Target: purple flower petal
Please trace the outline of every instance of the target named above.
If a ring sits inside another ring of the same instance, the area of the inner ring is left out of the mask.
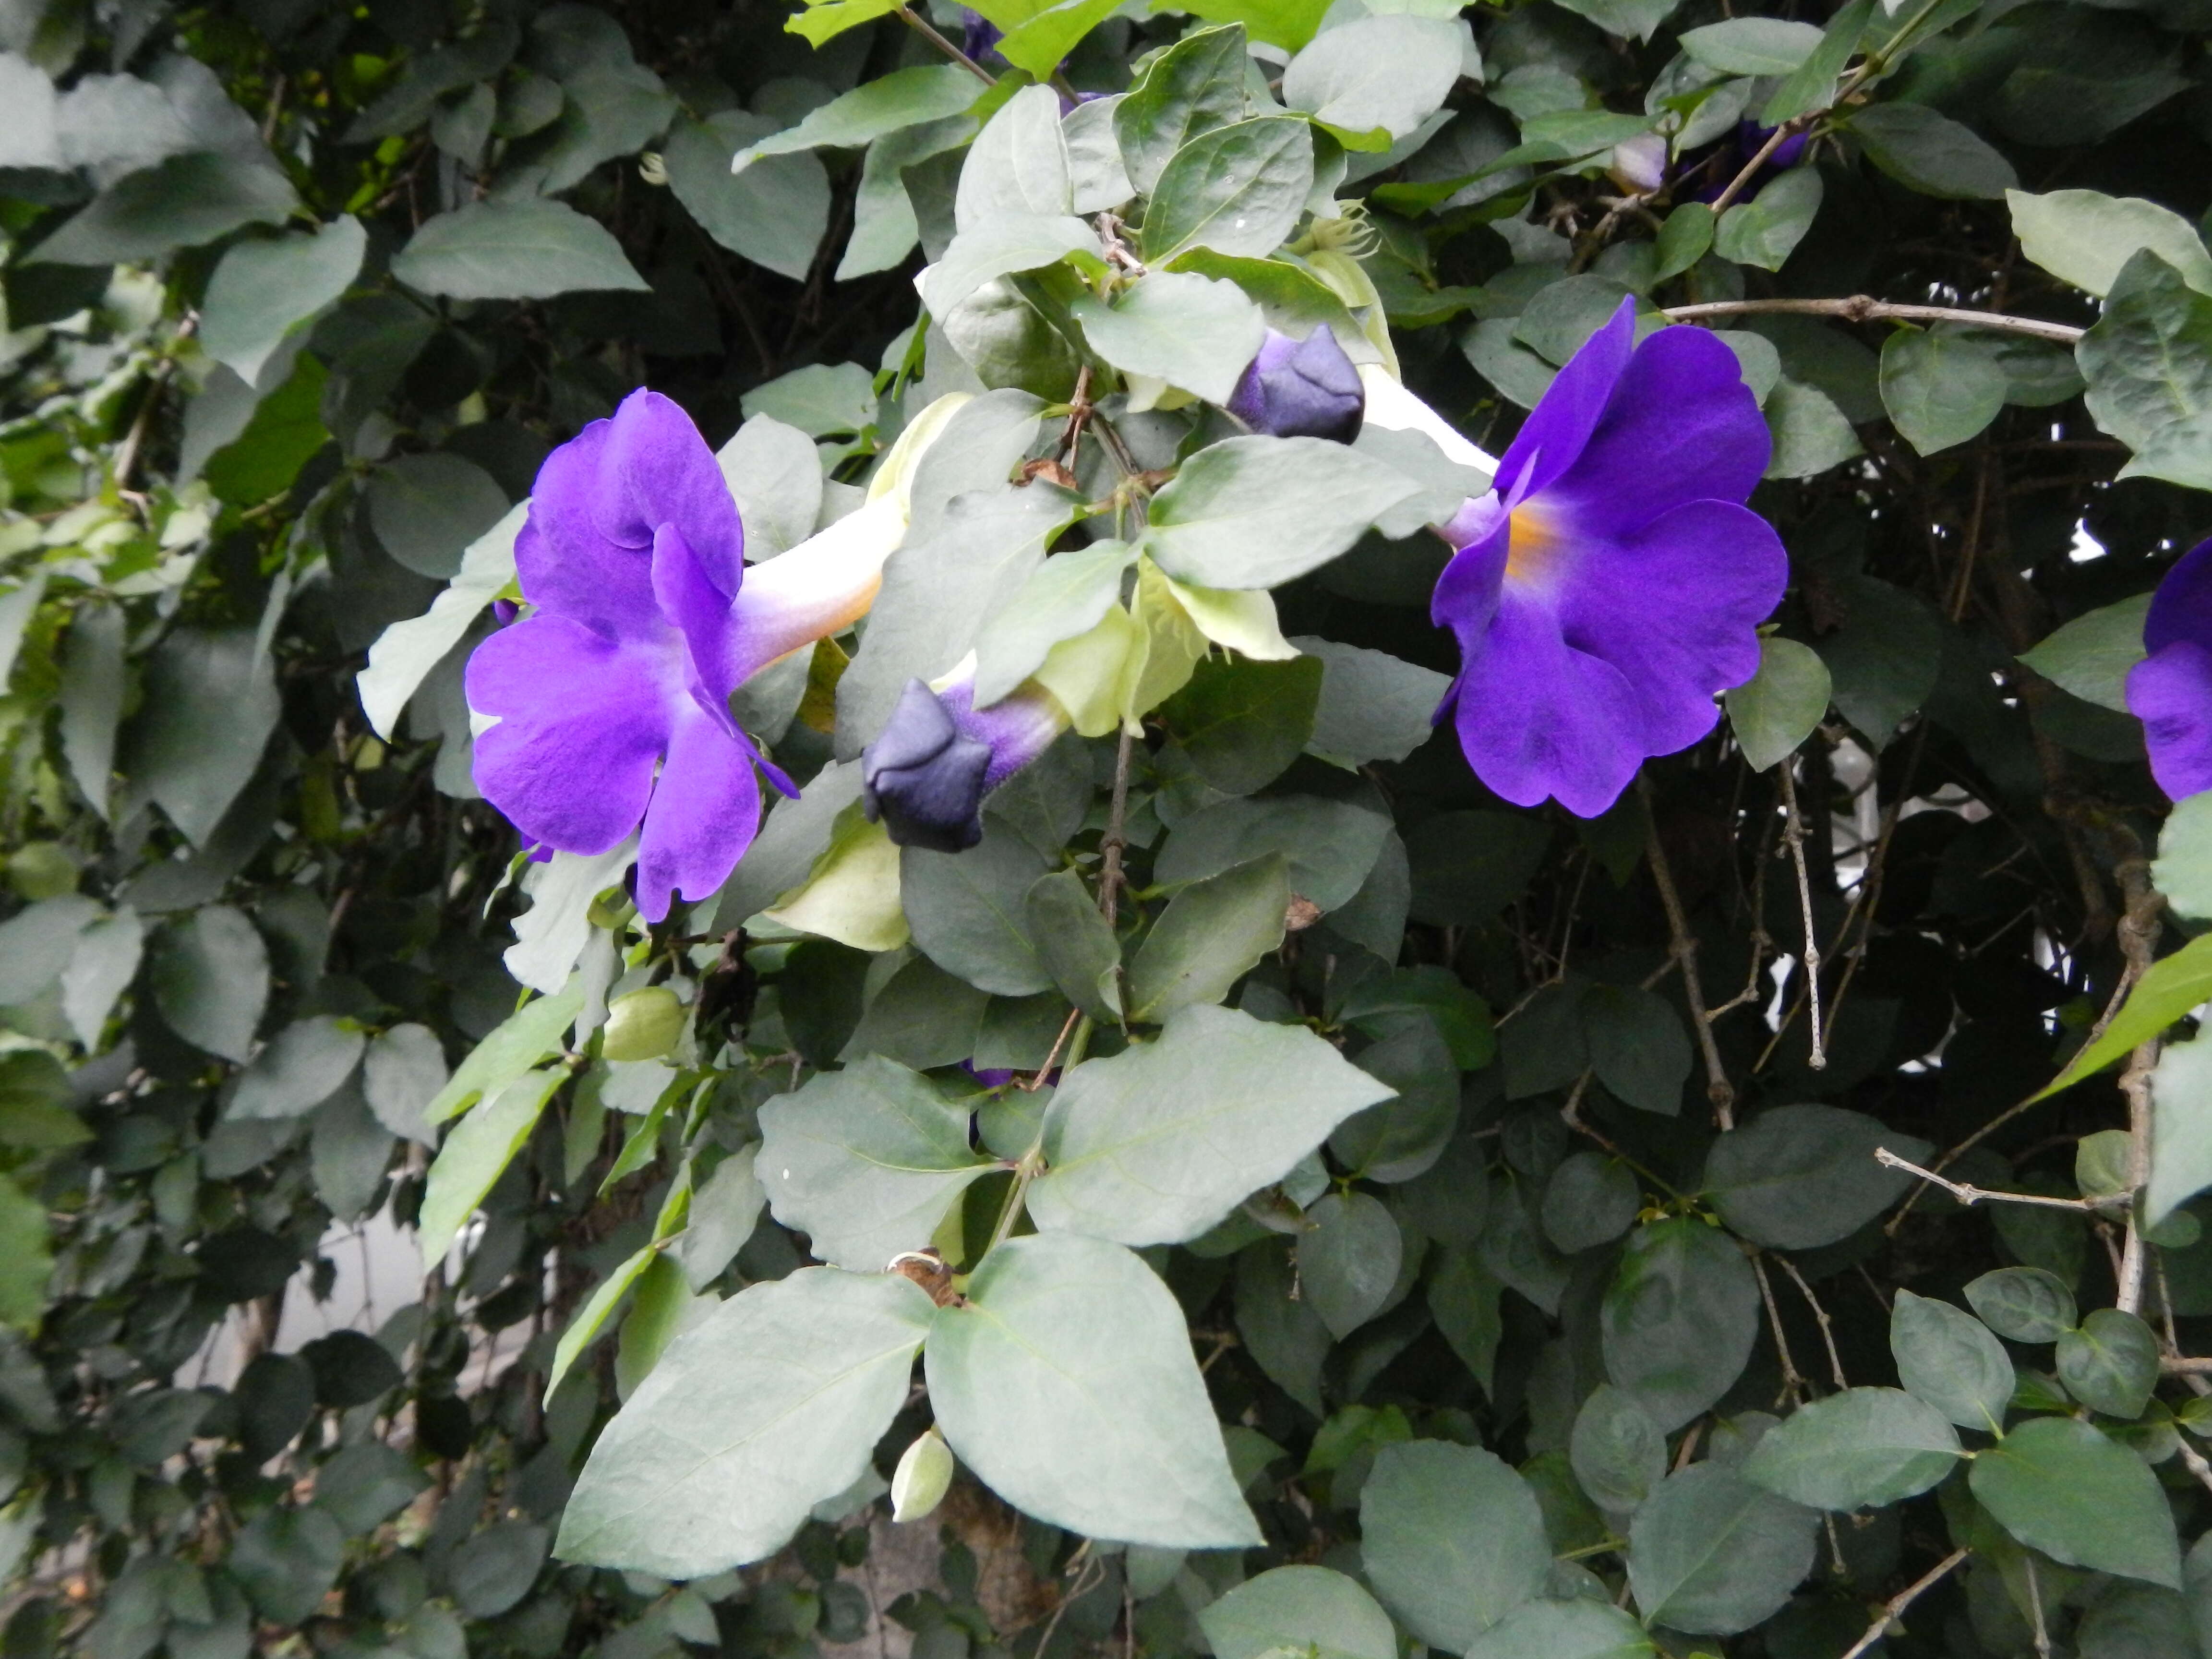
[[[1611,319],[1592,334],[1553,380],[1500,460],[1496,483],[1511,501],[1540,490],[1572,465],[1590,439],[1628,363],[1633,343],[1634,301],[1625,297]]]
[[[1260,349],[1243,374],[1225,408],[1255,432],[1278,436],[1314,436],[1349,444],[1358,434],[1364,417],[1365,396],[1359,374],[1329,328],[1322,324],[1302,342],[1269,327]]]
[[[2166,573],[2155,591],[2144,624],[2144,642],[2147,651],[2155,654],[2177,641],[2186,641],[2212,651],[2212,539],[2207,539],[2184,555]]]
[[[2179,640],[2152,653],[2130,671],[2124,690],[2129,707],[2142,721],[2152,773],[2161,791],[2176,802],[2212,788],[2212,651],[2190,640]]]
[[[659,614],[651,586],[650,559],[642,550],[623,547],[599,532],[592,503],[599,489],[600,460],[611,433],[610,421],[592,422],[574,439],[553,450],[542,465],[533,487],[530,511],[516,543],[517,571],[525,597],[543,611],[569,617],[611,637],[653,623]]]
[[[1551,796],[1579,817],[1595,817],[1607,810],[1633,778],[1643,759],[1643,715],[1636,691],[1613,664],[1570,646],[1555,611],[1543,597],[1501,586],[1498,611],[1476,640],[1461,639],[1465,664],[1455,689],[1455,725],[1462,745],[1478,776],[1501,798],[1529,807]]]
[[[692,902],[707,897],[723,884],[758,830],[760,795],[751,744],[732,737],[707,713],[688,701],[675,714],[665,760],[643,819],[635,889],[640,915],[651,923],[665,918],[674,895]]]
[[[688,414],[665,396],[641,388],[625,398],[612,418],[601,465],[601,488],[594,501],[599,525],[608,538],[628,547],[647,548],[661,526],[673,525],[681,532],[709,580],[727,598],[735,594],[744,577],[744,535],[735,501],[714,459]]]
[[[1778,537],[1763,518],[1729,501],[1703,499],[1675,507],[1637,533],[1616,541],[1593,540],[1577,549],[1574,580],[1563,585],[1559,614],[1568,645],[1612,663],[1633,690],[1642,715],[1641,743],[1645,755],[1672,754],[1704,737],[1717,723],[1716,692],[1746,683],[1759,672],[1760,650],[1756,628],[1778,605],[1788,581],[1788,558]]]
[[[863,809],[871,821],[882,821],[894,843],[956,854],[976,844],[982,836],[981,810],[993,754],[988,743],[961,732],[945,702],[919,678],[909,679],[880,736],[863,751]]]
[[[530,840],[573,853],[599,854],[619,844],[636,827],[652,788],[653,766],[668,738],[669,719],[659,664],[572,619],[543,611],[489,636],[474,650],[465,672],[465,690],[471,708],[499,720],[476,740],[472,775],[480,791]]]
[[[739,651],[731,598],[715,585],[679,529],[672,523],[655,531],[653,554],[653,586],[662,614],[683,635],[690,666],[686,684],[698,705],[734,737],[738,731],[726,700],[741,681],[732,675]]]
[[[1771,453],[1770,429],[1742,379],[1738,358],[1725,343],[1699,328],[1664,328],[1638,344],[1587,442],[1573,462],[1540,490],[1543,503],[1577,532],[1602,536],[1629,533],[1676,507],[1694,501],[1745,501],[1765,470]]]

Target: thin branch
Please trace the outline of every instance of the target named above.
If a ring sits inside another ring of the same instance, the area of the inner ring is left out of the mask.
[[[1850,1385],[1834,1340],[1832,1319],[1808,1282],[1787,1255],[1777,1255],[1774,1258],[1788,1274],[1807,1302],[1817,1322],[1828,1357],[1834,1382],[1838,1391],[1848,1391]]]
[[[1786,1403],[1794,1407],[1806,1398],[1808,1391],[1807,1379],[1797,1370],[1760,1253],[1752,1254],[1751,1261],[1777,1348],[1782,1372],[1782,1388],[1775,1401],[1777,1409]]]
[[[2029,336],[2069,345],[2081,338],[2086,331],[2080,327],[2034,319],[1960,308],[1887,302],[1863,295],[1838,299],[1757,299],[1706,302],[1664,309],[1662,313],[1675,323],[1758,313],[1833,317],[1848,321],[1896,320],[1951,323]]]
[[[2182,1460],[2191,1474],[2209,1490],[2212,1490],[2212,1465],[2188,1443],[2185,1436],[2177,1433],[2176,1440]]]
[[[2212,1358],[2191,1357],[2172,1355],[2162,1358],[2160,1363],[2162,1370],[2168,1374],[2212,1376]]]
[[[1962,1547],[1885,1604],[1881,1611],[1861,1638],[1841,1656],[1841,1659],[1859,1659],[1889,1632],[1890,1627],[1916,1601],[1958,1567],[1972,1552]]]
[[[2000,1201],[2081,1212],[2119,1207],[2130,1202],[2130,1195],[2124,1194],[2094,1199],[2068,1199],[2041,1194],[1997,1191],[1953,1182],[1878,1146],[1874,1153],[1875,1159],[1884,1166],[1905,1171],[1943,1189],[1965,1206],[1984,1201]]]
[[[1123,883],[1122,860],[1126,847],[1125,824],[1133,738],[1126,723],[1120,732],[1108,825],[1101,843],[1102,863],[1099,881],[1099,909],[1110,927],[1117,921],[1120,891]]]
[[[902,6],[895,14],[951,60],[962,65],[988,86],[995,86],[997,78],[922,17]]]
[[[1734,1128],[1734,1093],[1717,1049],[1696,964],[1697,943],[1690,930],[1650,808],[1651,791],[1648,779],[1640,784],[1645,802],[1648,854],[1669,926],[1672,953],[1680,968],[1684,990],[1691,1009],[1692,1028],[1698,1040],[1708,1079],[1707,1092],[1718,1127],[1724,1131]]]
[[[1820,992],[1820,955],[1816,935],[1810,884],[1803,847],[1804,830],[1798,806],[1790,761],[1786,758],[1779,769],[1779,782],[1786,815],[1785,836],[1790,852],[1800,898],[1802,930],[1802,963],[1806,978],[1810,1033],[1809,1067],[1823,1071],[1827,1064]]]
[[[2052,1659],[2052,1650],[2047,1627],[2043,1601],[2033,1552],[2027,1552],[2023,1556],[2033,1617],[2033,1640],[2039,1659]]]
[[[2130,972],[2138,981],[2150,969],[2165,901],[2151,884],[2147,863],[2139,857],[2123,860],[2116,871],[2125,907],[2118,926],[2118,941]],[[2130,1114],[2127,1179],[2130,1195],[2140,1193],[2149,1181],[2152,1153],[2153,1112],[2151,1082],[2161,1046],[2155,1036],[2135,1048],[2118,1082]],[[2137,1313],[2142,1299],[2146,1253],[2133,1206],[2130,1205],[2114,1304],[2122,1311]]]

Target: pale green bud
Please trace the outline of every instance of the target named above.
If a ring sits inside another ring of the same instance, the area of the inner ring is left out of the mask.
[[[902,1455],[890,1483],[894,1522],[905,1522],[924,1520],[937,1509],[949,1488],[956,1466],[953,1455],[934,1426],[912,1442]]]
[[[632,1061],[656,1059],[666,1054],[680,1036],[685,1018],[685,1008],[672,991],[662,985],[637,990],[616,1000],[610,1006],[601,1049],[602,1057],[611,1061]]]

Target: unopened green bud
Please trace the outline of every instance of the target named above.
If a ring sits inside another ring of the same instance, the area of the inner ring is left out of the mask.
[[[949,1488],[955,1468],[955,1458],[934,1426],[914,1440],[903,1453],[892,1478],[890,1488],[894,1522],[906,1522],[924,1520],[938,1508]]]
[[[610,1006],[600,1054],[610,1061],[632,1061],[656,1059],[666,1054],[679,1037],[685,1018],[685,1008],[672,990],[661,985],[635,991],[616,1000]]]

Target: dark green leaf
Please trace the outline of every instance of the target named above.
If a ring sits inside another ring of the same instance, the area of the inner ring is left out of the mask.
[[[1882,1145],[1910,1161],[1923,1159],[1932,1148],[1917,1137],[1899,1134],[1864,1115],[1820,1104],[1774,1107],[1716,1140],[1708,1153],[1705,1184],[1723,1218],[1735,1231],[1756,1243],[1784,1249],[1808,1249],[1844,1239],[1902,1197],[1913,1178],[1875,1161],[1875,1150]]]
[[[1974,1317],[1949,1304],[1899,1290],[1892,1308],[1891,1344],[1903,1387],[1960,1425],[1990,1432],[1999,1431],[2014,1392],[2015,1379],[2013,1365],[1994,1335]]]
[[[2160,1375],[2158,1339],[2139,1316],[2118,1309],[2099,1309],[2089,1313],[2078,1328],[2062,1331],[2057,1340],[2057,1367],[2059,1378],[2075,1399],[2094,1410],[2117,1418],[2131,1419],[2141,1415]]]
[[[2179,1589],[2182,1578],[2173,1517],[2155,1477],[2140,1458],[2087,1423],[2066,1418],[2040,1418],[2024,1424],[1976,1457],[1969,1476],[1973,1496],[2017,1540],[2063,1563]]]
[[[2019,182],[2010,162],[1970,129],[1923,105],[1895,101],[1875,105],[1856,112],[1846,129],[1858,137],[1875,166],[1922,195],[1962,199],[1998,199]]]
[[[1050,988],[1053,983],[1028,931],[1024,905],[1026,894],[1043,870],[1036,852],[1010,831],[990,827],[978,845],[956,855],[910,848],[901,850],[901,895],[916,946],[947,971],[988,993],[1020,997]]]
[[[423,293],[461,300],[543,299],[576,290],[647,290],[649,286],[630,264],[611,234],[596,222],[559,202],[542,199],[476,202],[427,221],[391,262],[393,278]]]
[[[1160,717],[1208,785],[1229,795],[1249,794],[1273,781],[1303,750],[1311,736],[1324,674],[1323,665],[1315,658],[1300,657],[1280,662],[1210,658],[1199,663],[1189,683],[1159,708]]]
[[[2050,1344],[2076,1323],[2076,1304],[2072,1291],[2052,1273],[2033,1267],[2009,1267],[1983,1274],[1966,1285],[1965,1293],[1975,1313],[1997,1334],[2014,1341],[2033,1344]]]
[[[1129,967],[1130,1018],[1160,1022],[1183,1006],[1223,1001],[1242,975],[1281,944],[1291,892],[1286,864],[1279,854],[1270,854],[1177,891],[1136,954]]]
[[[1671,1431],[1711,1406],[1733,1385],[1749,1357],[1758,1330],[1759,1298],[1752,1271],[1741,1249],[1723,1232],[1691,1218],[1677,1218],[1644,1224],[1631,1235],[1601,1313],[1603,1354],[1608,1377],[1641,1405],[1663,1431]]]
[[[1245,86],[1246,36],[1241,23],[1222,27],[1194,31],[1152,60],[1115,112],[1114,127],[1130,182],[1137,191],[1150,194],[1171,157],[1194,137],[1242,120],[1249,106]]]
[[[1802,1406],[1763,1437],[1742,1467],[1746,1480],[1816,1510],[1847,1510],[1887,1505],[1923,1492],[1948,1475],[1962,1454],[1957,1436],[1944,1415],[1911,1394],[1882,1388],[1857,1388]]]
[[[1462,1651],[1513,1609],[1541,1593],[1550,1566],[1550,1551],[1534,1494],[1521,1476],[1488,1451],[1441,1441],[1425,1440],[1383,1447],[1360,1496],[1361,1555],[1369,1581],[1381,1598],[1419,1640],[1449,1651]]]
[[[1937,333],[1909,327],[1898,329],[1883,344],[1881,364],[1881,386],[1884,404],[1899,431],[1921,455],[1931,454],[1961,443],[1980,433],[2003,407],[2008,384],[1993,347],[1984,337],[1965,333]]]
[[[1678,1630],[1701,1634],[1729,1635],[1761,1623],[1778,1610],[1813,1567],[1819,1522],[1815,1512],[1764,1491],[1721,1463],[1709,1461],[1674,1473],[1638,1510],[1630,1528],[1629,1584],[1647,1620]]]
[[[1311,129],[1303,118],[1264,116],[1198,134],[1183,143],[1162,170],[1152,193],[1140,240],[1144,257],[1150,264],[1164,264],[1186,248],[1202,246],[1227,255],[1266,256],[1286,239],[1300,217],[1315,175]]]

